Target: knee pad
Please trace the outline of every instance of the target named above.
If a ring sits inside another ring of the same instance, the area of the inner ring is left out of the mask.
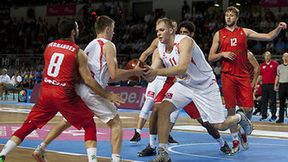
[[[149,112],[152,108],[152,107],[154,104],[154,100],[150,99],[146,99],[144,103],[140,112],[139,117],[144,118],[146,120],[147,120],[149,113]]]
[[[178,118],[179,114],[180,114],[180,110],[177,110],[173,111],[170,115],[170,121],[171,123],[175,123]]]

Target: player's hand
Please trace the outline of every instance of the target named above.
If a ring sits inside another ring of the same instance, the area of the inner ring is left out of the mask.
[[[148,81],[149,82],[151,82],[156,78],[157,74],[157,70],[156,69],[152,69],[150,66],[146,65],[144,66],[148,69],[144,74],[144,79]]]
[[[233,52],[229,52],[231,51],[227,52],[221,52],[222,57],[227,58],[231,60],[234,60],[236,58],[236,54]]]
[[[279,86],[274,86],[274,91],[278,92],[279,88]]]
[[[283,29],[287,29],[287,24],[284,22],[280,22],[278,26],[279,28]]]
[[[112,92],[110,92],[106,98],[110,101],[118,106],[121,104],[125,103],[121,96],[119,95],[121,94],[116,94]]]

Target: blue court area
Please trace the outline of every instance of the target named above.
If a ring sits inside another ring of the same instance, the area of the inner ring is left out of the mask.
[[[172,135],[176,139],[181,143],[177,145],[170,145],[169,147],[170,155],[173,161],[178,161],[180,162],[185,161],[208,162],[244,161],[247,162],[286,162],[288,158],[287,149],[288,151],[288,140],[267,138],[251,137],[249,138],[250,144],[249,150],[241,150],[241,152],[237,154],[232,156],[228,156],[219,151],[219,147],[217,143],[206,133],[185,132],[179,131],[173,131]],[[71,141],[67,140],[56,140],[49,145],[48,149],[52,151],[69,153],[70,154],[83,154],[85,157],[86,151],[84,148],[84,143],[81,141]],[[143,138],[140,143],[136,144],[130,144],[128,140],[123,140],[122,154],[122,158],[127,160],[136,161],[148,161],[152,159],[152,157],[138,157],[137,152],[145,148],[148,143],[148,138]],[[107,157],[111,157],[111,150],[109,141],[99,141],[97,145],[97,152],[98,156]],[[41,142],[38,140],[26,140],[20,145],[24,147],[34,148]],[[224,135],[224,138],[228,141],[230,141],[230,135]],[[0,139],[0,143],[3,144],[8,140],[6,139]],[[144,132],[149,130],[145,129],[144,128]]]

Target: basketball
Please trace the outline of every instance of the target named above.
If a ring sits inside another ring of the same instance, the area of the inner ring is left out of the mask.
[[[131,60],[126,64],[125,69],[129,70],[130,69],[134,69],[139,61],[138,59],[133,59]],[[142,79],[141,78],[137,76],[133,76],[129,77],[129,81],[130,80],[138,82]],[[140,61],[139,67],[144,68],[145,64],[144,63]]]

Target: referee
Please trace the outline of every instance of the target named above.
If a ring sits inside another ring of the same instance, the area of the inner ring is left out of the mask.
[[[282,57],[283,63],[277,67],[277,75],[275,79],[275,83],[274,88],[275,91],[278,91],[280,103],[279,119],[275,122],[278,123],[283,123],[284,121],[284,111],[286,99],[288,99],[288,53],[286,52],[285,52]]]

